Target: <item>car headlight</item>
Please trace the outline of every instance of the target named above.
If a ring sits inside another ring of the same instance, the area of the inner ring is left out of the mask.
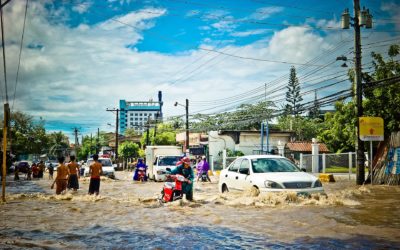
[[[317,187],[322,187],[322,184],[320,180],[316,180],[314,184],[315,189]]]
[[[272,181],[268,181],[268,180],[264,182],[266,188],[274,188],[279,189],[283,188],[277,183]]]

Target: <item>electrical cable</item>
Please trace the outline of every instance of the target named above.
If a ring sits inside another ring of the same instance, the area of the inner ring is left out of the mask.
[[[1,26],[2,42],[3,60],[4,77],[5,85],[5,91],[6,103],[8,103],[8,96],[7,83],[7,79],[6,62],[5,45],[4,37],[4,33],[3,16],[3,11],[1,7],[0,12]]]
[[[25,28],[27,14],[28,4],[28,0],[26,0],[25,10],[23,26],[22,34],[21,38],[20,49],[18,60],[18,63],[16,77],[14,89],[13,101],[12,103],[11,110],[13,110],[15,100],[16,96],[17,87],[18,83],[20,66],[21,60],[22,51],[24,38]]]

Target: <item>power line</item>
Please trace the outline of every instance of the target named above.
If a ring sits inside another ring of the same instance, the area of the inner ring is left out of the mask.
[[[5,46],[4,37],[4,33],[3,16],[3,12],[2,7],[7,3],[7,2],[2,5],[1,6],[0,12],[1,26],[2,42],[3,60],[4,77],[5,83],[5,91],[6,103],[8,103],[8,97],[7,82],[7,78],[6,63]]]
[[[18,63],[16,77],[14,89],[13,101],[12,103],[11,110],[13,110],[14,104],[15,101],[17,88],[19,75],[20,66],[22,51],[23,43],[24,39],[25,27],[27,14],[28,4],[28,0],[26,0],[25,10],[23,26],[21,41],[20,46],[20,51],[18,61]]]

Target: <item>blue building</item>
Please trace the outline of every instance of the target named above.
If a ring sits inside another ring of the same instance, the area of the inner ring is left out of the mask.
[[[130,101],[120,100],[120,105],[119,107],[120,111],[119,124],[121,134],[124,134],[127,128],[134,128],[136,132],[143,133],[146,129],[146,125],[148,124],[148,120],[153,121],[157,120],[161,121],[163,116],[162,111],[163,102],[162,101],[162,93],[160,90],[158,93],[158,101]]]

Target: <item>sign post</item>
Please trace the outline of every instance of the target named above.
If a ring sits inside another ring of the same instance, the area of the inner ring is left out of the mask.
[[[371,185],[373,185],[373,165],[372,167],[373,151],[372,142],[375,141],[383,141],[384,139],[384,122],[382,118],[380,117],[360,117],[359,120],[360,135],[360,140],[365,141],[370,141],[370,165],[371,181]]]

